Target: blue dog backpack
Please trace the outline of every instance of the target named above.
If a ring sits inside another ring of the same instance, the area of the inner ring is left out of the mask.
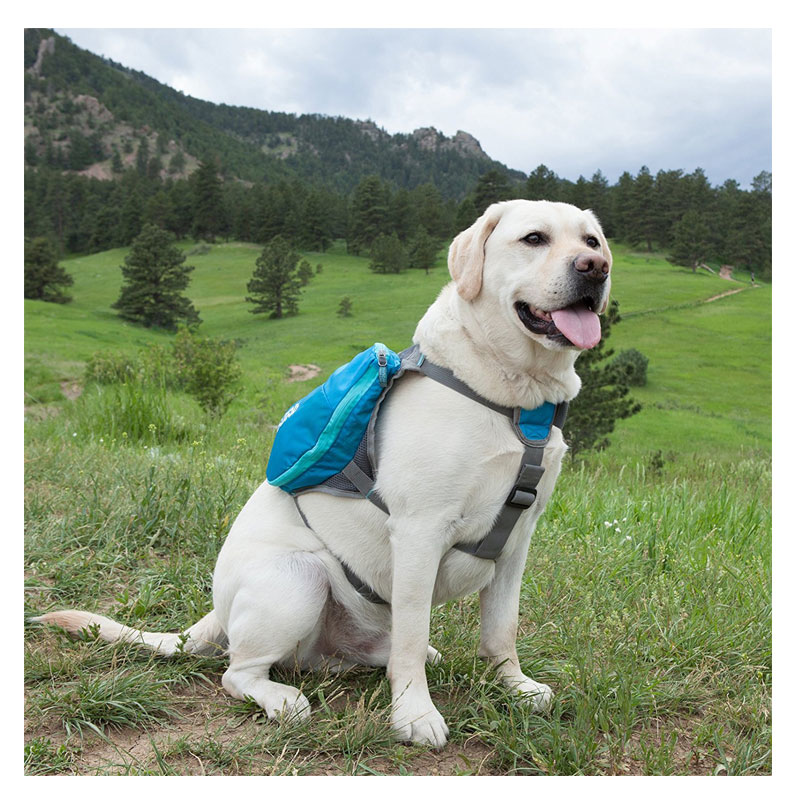
[[[401,357],[381,343],[376,343],[336,370],[328,380],[287,410],[278,426],[267,467],[267,482],[292,494],[323,485],[342,472],[355,457],[381,399],[401,370]]]

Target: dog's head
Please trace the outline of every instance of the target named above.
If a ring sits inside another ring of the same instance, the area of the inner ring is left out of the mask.
[[[512,200],[491,205],[473,225],[455,238],[449,250],[448,265],[459,295],[466,301],[479,303],[487,294],[499,307],[499,311],[526,336],[550,349],[569,347],[588,350],[600,341],[599,313],[605,311],[609,299],[612,256],[598,220],[593,213],[568,204],[543,201]]]

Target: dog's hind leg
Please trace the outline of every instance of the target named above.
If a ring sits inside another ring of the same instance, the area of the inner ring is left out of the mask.
[[[298,689],[270,679],[270,669],[276,664],[291,665],[302,662],[319,636],[324,608],[329,595],[329,585],[324,565],[313,553],[295,552],[275,556],[248,573],[258,580],[251,579],[239,588],[231,604],[228,629],[230,664],[222,679],[223,688],[239,700],[250,696],[273,719],[279,717],[302,719],[310,714],[309,702]]]

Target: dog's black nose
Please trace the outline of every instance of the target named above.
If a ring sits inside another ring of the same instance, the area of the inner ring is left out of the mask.
[[[600,253],[586,252],[577,256],[572,263],[572,267],[585,279],[596,282],[602,282],[607,279],[610,267],[608,262]]]

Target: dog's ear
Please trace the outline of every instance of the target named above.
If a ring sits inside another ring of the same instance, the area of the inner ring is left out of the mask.
[[[458,294],[467,301],[475,299],[481,291],[484,262],[484,248],[486,241],[496,226],[504,210],[504,203],[495,203],[487,208],[483,215],[476,220],[470,227],[456,236],[450,246],[448,256],[448,268],[457,288]]]

